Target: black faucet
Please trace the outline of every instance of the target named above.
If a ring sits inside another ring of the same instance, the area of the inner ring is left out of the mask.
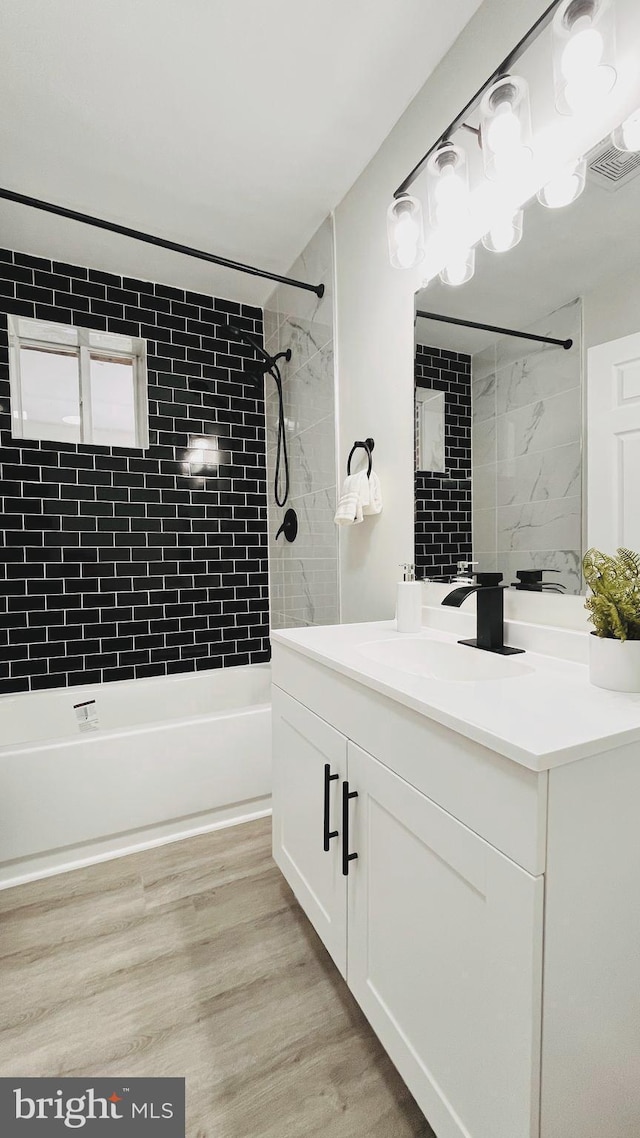
[[[566,586],[560,583],[545,582],[543,579],[544,572],[560,573],[559,569],[528,569],[516,571],[517,581],[512,583],[513,587],[518,590],[543,592],[542,591],[566,592]]]
[[[502,655],[520,654],[525,650],[504,646],[504,587],[501,573],[476,573],[476,584],[463,586],[452,591],[441,601],[444,606],[459,607],[468,596],[475,592],[477,596],[477,638],[458,641],[459,643]]]

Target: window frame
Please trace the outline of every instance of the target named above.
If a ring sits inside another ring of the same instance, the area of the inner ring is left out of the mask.
[[[80,441],[71,445],[115,446],[127,450],[147,450],[149,445],[147,357],[146,339],[43,320],[9,315],[8,322],[10,391],[11,409],[11,433],[13,437],[33,442],[60,442],[60,439],[34,438],[24,433],[24,428],[20,353],[22,348],[45,351],[55,350],[78,358],[78,385],[80,428]],[[132,362],[134,393],[134,429],[136,442],[134,446],[124,446],[119,443],[95,443],[93,437],[91,394],[91,356],[127,360]],[[49,338],[28,334],[28,328],[45,327],[53,332]]]

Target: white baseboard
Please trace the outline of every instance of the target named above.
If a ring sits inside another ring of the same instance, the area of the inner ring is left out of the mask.
[[[0,864],[0,890],[10,888],[132,854],[220,829],[245,823],[271,814],[271,797],[267,796],[227,806],[200,814],[192,815],[94,841],[71,846]]]

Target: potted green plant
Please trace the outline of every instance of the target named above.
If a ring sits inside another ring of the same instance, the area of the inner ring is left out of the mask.
[[[626,548],[619,548],[615,556],[609,556],[595,549],[588,550],[583,559],[584,576],[591,592],[586,601],[589,619],[596,629],[590,637],[590,680],[594,685],[613,690],[627,692],[640,692],[640,555]]]

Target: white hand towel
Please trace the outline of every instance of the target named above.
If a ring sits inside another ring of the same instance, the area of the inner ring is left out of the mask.
[[[352,525],[362,523],[364,506],[369,504],[369,490],[366,470],[349,476],[345,479],[337,506],[334,520],[336,525]]]
[[[363,505],[363,515],[371,515],[381,513],[383,506],[380,481],[376,473],[372,471],[368,480],[369,484],[368,491],[368,502]]]

